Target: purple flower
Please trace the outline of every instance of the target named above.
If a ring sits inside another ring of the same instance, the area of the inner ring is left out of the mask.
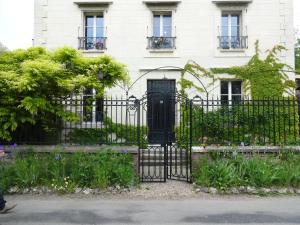
[[[54,158],[57,162],[58,161],[61,159],[61,156],[58,154],[56,154]]]
[[[122,150],[122,154],[128,154],[128,151],[126,150]]]

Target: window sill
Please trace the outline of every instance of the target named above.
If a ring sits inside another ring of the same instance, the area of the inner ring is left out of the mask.
[[[247,49],[219,49],[220,52],[223,53],[229,52],[230,54],[230,52],[237,53],[242,53],[246,52]]]
[[[105,53],[106,50],[97,50],[91,49],[93,50],[79,50],[83,53]]]
[[[150,53],[173,53],[174,51],[174,49],[148,49]]]

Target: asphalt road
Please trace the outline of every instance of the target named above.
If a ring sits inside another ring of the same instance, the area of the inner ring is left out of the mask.
[[[10,196],[8,199],[10,203],[18,203],[17,207],[12,213],[0,215],[0,225],[49,225],[57,224],[59,225],[72,224],[88,225],[93,224],[159,224],[232,224],[300,224],[300,197],[295,197],[262,198],[256,197],[251,198],[243,197],[204,197],[195,199],[175,200],[133,200],[119,199],[105,200],[95,197],[84,198],[64,197],[35,197]]]

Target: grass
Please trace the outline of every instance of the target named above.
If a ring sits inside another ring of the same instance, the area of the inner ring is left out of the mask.
[[[199,162],[193,174],[193,178],[195,183],[200,186],[210,187],[214,187],[220,190],[227,190],[232,187],[251,186],[260,188],[279,187],[289,187],[300,188],[300,155],[294,154],[289,152],[285,152],[274,156],[260,155],[244,156],[233,154],[221,154],[217,155],[215,154],[202,158]]]
[[[125,187],[131,186],[136,184],[137,180],[134,169],[132,156],[129,154],[118,153],[110,151],[103,151],[95,154],[80,152],[72,154],[62,153],[23,153],[19,154],[11,161],[0,161],[0,172],[1,176],[0,183],[0,188],[6,192],[11,187],[26,188],[43,186],[52,188],[60,192],[73,192],[77,187],[82,188],[105,188],[111,186],[119,185]]]

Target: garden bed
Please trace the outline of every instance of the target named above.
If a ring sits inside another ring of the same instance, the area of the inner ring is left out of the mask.
[[[264,154],[253,154],[241,155],[234,151],[224,152],[211,152],[200,158],[195,168],[193,175],[193,180],[199,191],[210,193],[246,193],[250,194],[271,193],[279,193],[283,194],[292,193],[300,193],[300,155],[287,150],[285,151],[281,151],[276,154],[272,154],[268,155]]]
[[[135,173],[133,159],[132,155],[125,152],[122,153],[110,151],[103,151],[96,153],[91,153],[77,152],[72,154],[56,152],[48,153],[24,152],[19,152],[11,159],[0,161],[0,171],[1,177],[0,184],[0,188],[6,192],[14,190],[21,193],[26,192],[38,192],[40,189],[43,192],[73,193],[79,189],[96,189],[103,190],[109,187],[116,187],[120,189],[134,186],[138,180]]]

